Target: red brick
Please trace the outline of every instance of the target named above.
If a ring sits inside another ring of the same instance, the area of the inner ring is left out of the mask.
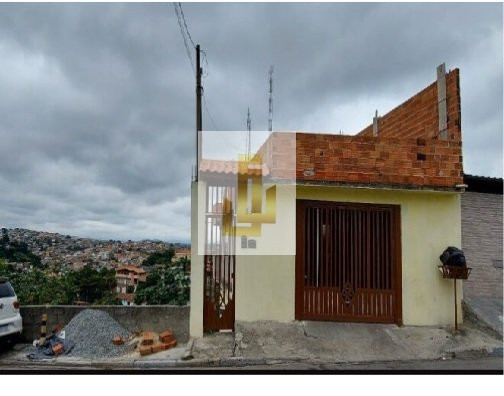
[[[145,346],[146,345],[152,345],[154,342],[155,334],[152,332],[144,332],[142,336],[142,339],[141,344]]]
[[[63,345],[61,343],[57,343],[52,347],[52,351],[55,356],[57,356],[63,352]]]
[[[167,343],[173,340],[174,339],[173,334],[172,332],[167,330],[159,334],[159,340],[164,343]]]
[[[141,347],[140,345],[139,351],[141,356],[144,356],[152,354],[152,346],[148,345],[142,345]]]
[[[151,346],[152,350],[152,353],[157,353],[165,349],[164,346],[164,344],[160,343],[155,343],[155,344]]]
[[[162,344],[164,349],[167,350],[171,348],[176,346],[177,345],[177,341],[174,339],[173,340],[167,343],[164,343]]]

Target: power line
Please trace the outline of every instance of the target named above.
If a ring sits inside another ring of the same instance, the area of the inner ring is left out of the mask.
[[[208,108],[208,107],[205,95],[204,96],[204,91],[203,93],[203,102],[205,109],[214,128],[214,130],[218,131],[219,129],[216,125],[212,116]]]
[[[180,13],[182,17],[183,23],[185,27],[186,33],[187,31],[187,36],[188,36],[194,48],[196,47],[196,46],[191,36],[188,28],[187,25],[186,21],[182,7],[182,5],[179,1],[178,4],[178,6],[180,10]]]
[[[173,3],[179,26],[180,30],[186,50],[187,55],[190,61],[193,72],[195,73],[195,68],[194,63],[189,46],[186,35],[187,34],[191,41],[194,47],[195,47],[191,37],[187,29],[187,25],[185,23],[185,18],[182,22],[183,16],[182,18],[181,13],[182,9],[177,8],[177,3]],[[186,33],[184,30],[184,25],[186,29]],[[178,3],[179,7],[181,3]]]
[[[195,50],[196,46],[194,40],[193,40],[188,27],[182,7],[182,5],[179,1],[178,3],[173,3],[179,26],[189,60],[190,60],[193,72],[196,72],[193,60],[189,46],[188,39],[192,45]],[[202,91],[203,106],[206,112],[215,131],[220,131],[216,124],[212,115],[209,110],[204,91]],[[203,50],[200,51],[203,56],[203,60],[205,64],[205,67],[202,67],[203,72],[202,77],[208,77],[208,61],[206,52]],[[234,145],[226,139],[219,135],[227,144],[235,148],[241,150]]]
[[[208,107],[204,92],[203,93],[202,97],[203,99],[203,105],[213,127],[215,132],[216,132],[218,137],[227,145],[232,147],[240,152],[244,151],[243,150],[243,147],[239,147],[235,145],[228,140],[228,139],[221,135],[221,131],[217,126],[212,116]]]

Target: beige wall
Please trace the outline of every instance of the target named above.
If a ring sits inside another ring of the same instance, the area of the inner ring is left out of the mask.
[[[236,297],[235,316],[236,320],[248,321],[263,320],[275,320],[285,322],[294,320],[295,264],[295,256],[237,256],[236,273]]]
[[[296,191],[297,199],[311,199],[332,201],[395,204],[401,206],[401,218],[403,311],[402,316],[404,325],[452,325],[454,318],[453,295],[453,281],[442,279],[437,267],[440,263],[439,256],[448,245],[461,246],[460,194],[451,192],[388,190],[367,189],[363,188],[298,186]],[[289,321],[294,320],[295,264],[295,256],[237,256],[236,273],[236,320],[252,321],[259,320],[268,320]],[[203,260],[194,260],[192,264],[191,291],[191,320],[190,329],[192,337],[202,335]],[[462,287],[458,284],[459,312]]]
[[[442,279],[437,267],[440,263],[439,256],[447,246],[461,246],[461,214],[459,193],[398,190],[382,190],[335,187],[311,187],[299,186],[297,190],[297,198],[351,202],[394,204],[401,205],[402,276],[402,287],[403,325],[446,325],[454,323],[454,310],[453,281]],[[462,288],[458,280],[459,313]]]
[[[204,230],[204,224],[199,225],[198,220],[204,219],[204,216],[198,216],[198,200],[204,204],[206,184],[202,182],[197,183],[193,182],[191,186],[191,278],[190,301],[190,322],[189,331],[191,337],[201,337],[203,334],[203,291],[204,257],[198,254],[198,242],[199,236]],[[199,207],[205,207],[203,205]]]

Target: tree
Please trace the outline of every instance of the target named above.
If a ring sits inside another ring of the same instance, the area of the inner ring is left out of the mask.
[[[10,241],[8,234],[8,230],[6,228],[2,228],[2,236],[0,240],[0,244],[1,246],[5,246],[9,245]]]
[[[86,265],[81,270],[73,272],[72,276],[75,287],[76,286],[79,299],[90,303],[94,303],[100,300],[110,293],[115,286],[115,271],[104,268],[97,270],[93,269],[90,265]]]
[[[173,261],[172,260],[175,255],[175,250],[171,247],[168,249],[166,249],[161,252],[157,252],[153,253],[147,257],[147,259],[141,264],[144,266],[151,267],[149,266],[160,265],[169,264]]]
[[[135,304],[142,304],[157,305],[161,304],[180,305],[185,305],[189,302],[190,282],[190,277],[188,272],[183,268],[188,264],[180,261],[173,262],[175,263],[164,264],[153,269],[148,275],[145,283],[140,283],[135,294]]]
[[[2,237],[0,245],[0,257],[12,262],[29,262],[33,267],[38,268],[42,268],[41,260],[40,257],[32,253],[28,248],[27,244],[23,242],[14,241],[10,241],[6,233],[2,233]]]

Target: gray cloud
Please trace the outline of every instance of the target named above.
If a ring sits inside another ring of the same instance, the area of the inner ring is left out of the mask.
[[[106,238],[133,238],[189,239],[189,185],[194,152],[194,79],[171,4],[0,4],[0,224]],[[267,128],[267,71],[274,64],[274,127],[278,130],[300,130],[354,133],[370,123],[375,109],[383,114],[434,80],[436,66],[442,62],[461,69],[462,112],[465,172],[502,177],[502,58],[502,4],[204,4],[190,3],[182,5],[193,37],[206,50],[208,61],[204,82],[205,94],[215,125],[204,111],[204,129],[244,130],[247,107],[251,107],[253,128],[260,130]]]

